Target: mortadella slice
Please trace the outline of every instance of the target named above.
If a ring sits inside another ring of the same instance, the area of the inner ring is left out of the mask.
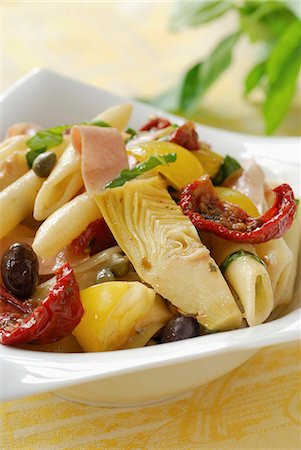
[[[81,154],[81,169],[85,187],[89,194],[101,191],[107,183],[117,177],[120,173],[122,169],[128,168],[128,159],[123,139],[121,133],[117,130],[113,128],[104,128],[93,126],[74,126],[71,131],[71,135],[72,143],[76,151]]]
[[[239,191],[251,199],[256,206],[260,214],[263,214],[266,208],[265,195],[264,197],[265,187],[265,177],[264,173],[260,167],[255,161],[254,159],[249,159],[246,164],[243,171],[241,176],[240,176],[232,187],[234,189]]]

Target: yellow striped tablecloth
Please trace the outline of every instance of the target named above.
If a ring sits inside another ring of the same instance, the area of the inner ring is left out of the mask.
[[[147,407],[128,409],[114,409],[86,406],[66,401],[52,394],[45,394],[5,403],[0,406],[2,433],[1,449],[98,449],[210,449],[219,450],[223,449],[298,450],[301,444],[300,412],[301,408],[300,387],[300,344],[293,344],[265,348],[237,369],[219,379],[186,394],[174,401]]]
[[[263,349],[239,368],[219,379],[186,394],[172,402],[133,409],[116,409],[92,407],[69,402],[49,393],[0,404],[1,421],[0,450],[20,449],[166,449],[269,449],[296,450],[301,448],[300,347],[298,343]],[[188,65],[202,57],[220,36],[227,33],[233,25],[233,17],[213,25],[209,35],[207,28],[184,31],[179,36],[169,33],[166,26],[170,2],[121,2],[1,1],[2,64],[1,85],[2,91],[35,66],[49,68],[124,95],[148,96],[154,94],[170,86],[170,82]],[[225,75],[208,95],[204,108],[204,120],[215,125],[250,131],[250,119],[257,132],[259,120],[252,110],[240,100],[241,65],[249,66],[253,53],[243,44],[238,50],[245,64],[237,63],[234,71]]]

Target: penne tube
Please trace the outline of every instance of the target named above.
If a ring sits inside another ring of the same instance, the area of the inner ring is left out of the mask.
[[[125,129],[130,119],[133,107],[130,103],[125,103],[127,104],[122,104],[116,105],[104,111],[95,117],[94,120],[101,120],[107,123],[112,127],[115,128],[121,132]]]
[[[235,243],[218,238],[212,235],[210,239],[210,249],[213,257],[220,266],[224,268],[224,276],[226,280],[235,292],[244,310],[244,315],[249,326],[253,326],[263,323],[269,316],[274,306],[273,292],[269,275],[265,266],[260,261],[256,254],[255,248],[250,244]],[[237,258],[231,256],[236,254]]]
[[[34,206],[34,218],[37,220],[44,220],[52,214],[76,195],[83,185],[80,167],[80,155],[76,153],[71,143],[66,149],[53,170],[45,182],[36,199]]]
[[[24,174],[29,171],[28,164],[26,158],[27,149],[26,147],[23,151],[15,150],[4,160],[0,162],[0,191],[4,189]],[[60,158],[67,145],[70,141],[70,136],[64,138],[64,142],[58,146],[51,149],[51,153],[52,152],[56,154],[57,158]]]
[[[83,193],[64,205],[48,217],[41,225],[37,231],[33,244],[34,251],[40,256],[45,259],[51,258],[69,244],[84,231],[91,222],[101,217],[100,211],[96,204],[95,200],[86,193]]]
[[[280,238],[263,243],[255,246],[257,255],[265,262],[269,274],[274,295],[274,309],[278,306],[280,301],[286,293],[290,276],[293,256],[291,251],[283,238]]]
[[[31,170],[25,174],[1,192],[0,193],[0,209],[1,213],[0,226],[0,240],[4,237],[32,212],[36,196],[44,181],[44,179],[40,178]]]
[[[118,246],[114,246],[94,255],[90,257],[85,261],[73,267],[77,282],[79,283],[80,290],[85,289],[90,286],[96,284],[97,272],[103,268],[108,267],[108,262],[112,254],[120,252],[121,250]],[[33,295],[33,299],[37,302],[41,302],[48,294],[49,290],[55,283],[56,277],[52,277],[38,286]],[[131,281],[137,281],[137,276],[136,278],[132,277]]]
[[[7,187],[23,175],[29,170],[25,155],[25,150],[21,151],[14,151],[10,156],[6,158],[6,160],[0,162],[0,191],[4,190]]]
[[[28,136],[24,135],[17,135],[7,139],[0,143],[0,163],[6,160],[10,155],[16,151],[22,151],[26,149],[27,147],[26,143],[29,138]]]
[[[44,220],[52,214],[58,209],[74,197],[83,186],[83,181],[81,173],[81,160],[80,156],[76,151],[70,143],[55,168],[50,175],[37,196],[34,208],[34,218],[37,220]],[[101,120],[116,128],[121,131],[125,128],[131,115],[132,107],[130,104],[121,104],[108,109],[97,116],[94,120]]]
[[[297,210],[295,218],[291,227],[284,236],[284,240],[292,253],[292,261],[290,267],[290,269],[285,291],[282,296],[279,300],[278,305],[283,305],[289,303],[293,297],[296,278],[298,266],[298,262],[300,255],[301,226],[301,216],[300,205],[299,203]]]

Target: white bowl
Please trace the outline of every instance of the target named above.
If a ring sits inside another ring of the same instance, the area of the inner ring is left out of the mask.
[[[0,398],[4,401],[48,391],[56,391],[65,397],[87,403],[117,405],[134,405],[153,402],[176,395],[210,381],[234,369],[254,354],[258,349],[270,345],[294,341],[300,338],[300,282],[293,301],[283,317],[259,326],[203,336],[167,344],[135,349],[101,353],[63,354],[29,351],[0,345],[1,367]],[[17,121],[32,121],[40,123],[46,127],[63,123],[73,123],[91,118],[109,106],[129,100],[46,70],[36,69],[26,76],[1,97],[1,118],[0,135],[2,136],[8,126]],[[271,138],[250,136],[211,128],[199,125],[198,129],[201,139],[211,143],[214,149],[221,153],[228,153],[241,160],[253,154],[270,177],[289,182],[300,196],[300,140],[296,138]],[[151,113],[159,113],[156,109],[134,101],[134,111],[131,126],[135,128],[143,124]],[[169,114],[163,113],[175,120],[180,120]]]

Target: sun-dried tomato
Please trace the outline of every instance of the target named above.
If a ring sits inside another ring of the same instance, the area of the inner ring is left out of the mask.
[[[200,179],[188,185],[183,189],[180,201],[180,205],[185,215],[189,217],[196,228],[200,231],[207,231],[227,240],[252,243],[252,244],[261,243],[281,237],[291,226],[296,210],[296,201],[291,187],[287,184],[283,184],[272,190],[276,195],[274,203],[262,216],[254,218],[250,216],[239,207],[233,204],[219,199],[210,179],[208,174]]]
[[[198,139],[198,135],[195,129],[194,122],[188,121],[183,125],[175,129],[175,131],[170,135],[168,140],[181,146],[191,151],[200,149],[200,146]]]
[[[171,125],[171,124],[167,119],[159,117],[155,117],[157,118],[150,119],[145,125],[140,128],[140,131],[148,131],[155,128],[158,129],[162,129],[167,127]]]
[[[89,253],[91,256],[112,246],[117,245],[115,240],[109,228],[102,217],[96,220],[89,224],[87,228],[76,238],[71,242],[71,245],[75,254],[79,255],[85,252]]]
[[[0,343],[4,345],[15,345],[29,343],[47,344],[58,340],[70,334],[80,321],[83,314],[83,308],[80,300],[79,287],[72,269],[68,263],[67,263],[56,272],[56,281],[54,285],[49,291],[48,296],[42,301],[41,305],[35,308],[32,301],[21,302],[13,296],[4,288],[0,285]]]

